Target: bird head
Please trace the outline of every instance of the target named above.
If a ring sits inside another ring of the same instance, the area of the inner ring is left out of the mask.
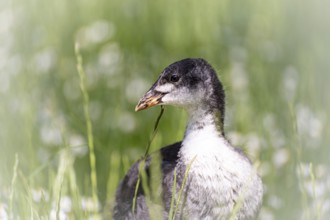
[[[158,79],[140,100],[135,109],[135,111],[143,110],[156,105],[169,105],[180,106],[187,110],[202,106],[210,110],[214,108],[220,109],[221,113],[224,109],[224,94],[222,86],[216,75],[216,74],[212,67],[204,59],[193,59],[189,58],[174,63],[165,68],[163,72],[160,75]]]

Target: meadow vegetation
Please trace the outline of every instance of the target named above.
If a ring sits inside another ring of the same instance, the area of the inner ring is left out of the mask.
[[[210,0],[154,1],[114,0],[108,1],[70,0],[43,1],[39,0],[1,0],[0,8],[0,219],[100,219],[111,214],[116,187],[133,162],[143,157],[147,145],[160,109],[155,108],[135,113],[134,108],[139,99],[157,78],[164,67],[173,62],[188,57],[202,57],[213,65],[225,87],[227,98],[225,129],[227,136],[233,144],[242,147],[256,165],[265,185],[265,196],[259,219],[328,219],[330,215],[330,134],[330,101],[328,88],[330,80],[330,1],[276,1]],[[166,107],[159,124],[157,133],[151,145],[151,152],[181,139],[185,128],[186,116],[184,111],[173,107]]]

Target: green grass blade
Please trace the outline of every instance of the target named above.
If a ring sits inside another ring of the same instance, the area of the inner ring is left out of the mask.
[[[132,212],[133,214],[135,212],[136,204],[137,194],[140,184],[140,176],[139,176],[136,184],[135,191],[133,199]]]
[[[192,164],[197,157],[197,154],[190,162],[188,165],[188,166],[185,173],[181,188],[180,189],[178,198],[176,203],[176,207],[174,212],[173,217],[172,219],[174,220],[180,205],[181,198],[183,193],[184,187],[186,183],[190,169]]]
[[[80,52],[79,44],[77,42],[75,45],[75,53],[77,61],[77,70],[79,75],[80,81],[80,86],[83,97],[84,112],[85,120],[86,120],[87,134],[89,151],[89,155],[91,171],[90,177],[91,179],[92,196],[95,204],[96,206],[98,204],[97,187],[96,161],[94,146],[93,135],[92,123],[91,121],[89,109],[89,97],[88,92],[86,86],[86,79],[85,72],[83,68],[83,61],[82,56]]]
[[[174,203],[176,195],[176,186],[177,178],[176,169],[175,167],[173,174],[173,180],[172,195],[170,207],[168,218],[168,220],[172,220],[174,218],[173,215],[174,207]]]
[[[15,190],[15,185],[17,177],[17,173],[19,161],[17,153],[15,156],[15,161],[13,169],[13,175],[11,183],[11,187],[9,199],[10,202],[8,203],[10,204],[9,207],[9,214],[10,218],[14,218],[13,206],[13,202]]]

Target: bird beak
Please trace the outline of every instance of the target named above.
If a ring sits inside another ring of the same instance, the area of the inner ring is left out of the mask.
[[[156,91],[152,88],[142,97],[135,108],[135,112],[146,109],[148,108],[159,104],[162,103],[161,99],[165,94],[166,93],[161,93]]]

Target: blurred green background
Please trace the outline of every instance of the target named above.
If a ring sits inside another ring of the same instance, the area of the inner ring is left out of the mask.
[[[330,79],[330,1],[287,1],[283,0],[271,1],[215,0],[203,1],[191,0],[173,1],[130,0],[90,1],[86,0],[56,1],[26,0],[0,0],[0,219],[82,219],[111,215],[115,190],[120,180],[133,162],[142,157],[160,108],[134,113],[134,107],[138,100],[157,78],[160,72],[172,62],[189,57],[201,57],[209,61],[215,68],[226,89],[227,99],[225,131],[232,143],[243,148],[256,164],[265,186],[264,202],[259,219],[328,219],[330,215],[330,131],[329,122],[330,100],[328,96]],[[182,110],[167,106],[156,137],[152,145],[152,151],[181,139],[184,131],[186,116]],[[76,67],[75,42],[79,43],[85,72],[95,151],[96,167],[90,165],[84,106],[79,77]],[[99,202],[95,205],[90,174],[94,169],[97,174],[97,194]]]

